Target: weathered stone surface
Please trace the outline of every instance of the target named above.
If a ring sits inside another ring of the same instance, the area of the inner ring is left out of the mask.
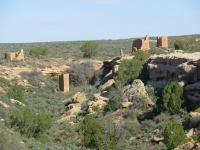
[[[0,100],[0,104],[4,106],[5,108],[9,108],[10,106],[5,103],[1,101]]]
[[[183,144],[174,149],[175,150],[191,150],[194,146],[195,145],[191,142],[190,142]]]
[[[99,93],[95,93],[95,95],[94,93],[91,99],[91,100],[95,102],[95,101],[102,100],[106,102],[109,101],[109,98],[101,96],[101,94]]]
[[[124,57],[125,56],[123,50],[120,50],[120,57]]]
[[[150,49],[149,44],[149,39],[147,35],[144,39],[137,39],[133,41],[132,47],[132,51],[135,51],[135,47],[139,50],[149,50]]]
[[[187,134],[186,133],[187,138],[191,138],[193,136],[194,132],[194,128],[192,128],[192,130],[191,128]]]
[[[194,150],[200,150],[200,143],[198,142],[196,144],[195,142],[195,146],[191,149]]]
[[[164,37],[157,37],[157,47],[169,48],[168,47],[168,37],[166,36],[162,36]]]
[[[107,104],[104,100],[100,99],[96,101],[89,101],[88,104],[89,108],[88,106],[88,113],[95,113],[95,112],[92,108],[95,106],[99,106],[97,107],[102,108],[103,107]]]
[[[109,100],[109,98],[101,96],[101,94],[99,93],[94,93],[96,94],[92,94],[94,95],[92,96],[90,101],[87,101],[87,103],[89,107],[88,108],[88,112],[90,113],[94,113],[96,112],[91,109],[95,106],[98,106],[100,108],[104,107],[107,103]]]
[[[115,83],[114,79],[111,79],[109,80],[104,84],[101,86],[101,90],[103,91],[106,90]]]
[[[149,98],[144,86],[144,84],[141,80],[137,79],[133,81],[131,85],[126,86],[121,90],[124,92],[123,99],[126,101],[132,101],[133,98],[139,96],[145,97],[144,98],[145,100],[148,105],[151,106],[155,104],[149,99]]]
[[[189,83],[193,83],[200,79],[200,71],[198,74],[198,61],[200,57],[200,52],[195,52],[197,53],[183,53],[185,54],[179,53],[175,53],[156,55],[152,55],[149,59],[148,67],[149,75],[150,79],[155,81],[162,80],[173,80],[178,78],[179,79],[187,81]]]
[[[128,108],[132,105],[134,104],[131,102],[122,102],[121,104],[122,108]]]
[[[81,103],[76,103],[72,104],[69,104],[67,107],[66,111],[62,114],[58,120],[58,122],[63,122],[67,120],[70,120],[72,118],[76,118],[77,115],[82,111],[81,108]]]
[[[18,104],[25,107],[25,106],[26,105],[21,102],[17,100],[11,99],[10,99],[13,104]]]
[[[40,72],[45,76],[54,77],[54,76],[58,77],[66,72],[70,67],[65,65],[61,65],[63,66],[55,67],[48,68],[42,69],[37,69],[38,72]]]
[[[178,82],[181,87],[183,87],[187,85],[188,84],[187,81],[181,81],[179,82]]]
[[[164,138],[162,137],[153,136],[152,140],[156,142],[160,142],[164,140]]]
[[[100,94],[101,93],[95,93],[94,95],[93,93],[92,100],[92,101],[96,101],[99,100]]]
[[[199,126],[200,124],[200,113],[196,112],[191,112],[189,113],[190,117],[189,124],[190,127],[194,127],[194,128]]]
[[[112,69],[111,71],[110,69],[110,73],[109,71],[100,82],[101,85],[103,85],[111,79],[113,79]]]
[[[23,49],[19,52],[14,52],[10,53],[10,52],[5,53],[5,59],[12,60],[16,59],[17,60],[24,60],[24,53]]]
[[[85,92],[77,92],[72,98],[72,102],[75,103],[81,103],[85,101],[86,101],[86,97],[84,93]]]
[[[188,85],[184,87],[185,94],[188,99],[189,100],[195,102],[200,102],[200,82],[196,82],[196,83]]]
[[[112,73],[115,74],[116,74],[119,68],[119,65],[121,62],[120,58],[119,60],[113,61],[112,66]]]

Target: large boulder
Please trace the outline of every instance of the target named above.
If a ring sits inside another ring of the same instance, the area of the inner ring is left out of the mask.
[[[82,103],[87,100],[86,96],[85,96],[84,92],[77,92],[72,98],[72,103]]]
[[[101,86],[101,90],[104,91],[106,90],[115,83],[114,79],[111,79],[109,80]]]
[[[190,150],[194,147],[194,143],[190,142],[183,144],[174,149],[175,150]]]
[[[95,111],[93,109],[94,106],[98,106],[98,108],[101,108],[105,106],[109,100],[108,98],[101,96],[101,94],[100,93],[97,93],[93,94],[93,95],[90,101],[87,102],[87,103],[89,107],[88,108],[88,112],[90,113],[94,113]]]
[[[195,128],[199,126],[200,124],[200,113],[196,112],[190,112],[189,115],[190,115],[189,126],[191,127],[195,127]]]
[[[58,120],[58,122],[63,122],[67,120],[70,120],[72,118],[76,118],[77,115],[81,112],[82,112],[81,107],[81,103],[73,103],[75,104],[70,104],[67,106],[67,110],[62,114]]]
[[[137,79],[133,81],[131,85],[129,85],[125,86],[122,90],[124,94],[123,96],[124,102],[133,102],[134,104],[134,99],[136,99],[138,97],[142,97],[142,99],[146,105],[146,106],[150,107],[154,105],[154,104],[150,98],[148,97],[148,93],[146,92],[144,84],[140,79]]]

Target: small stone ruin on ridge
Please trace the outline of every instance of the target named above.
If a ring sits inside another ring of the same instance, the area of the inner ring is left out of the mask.
[[[134,52],[138,50],[141,50],[146,51],[150,49],[149,38],[147,34],[146,37],[142,39],[137,39],[133,41],[132,48],[132,52]],[[157,37],[157,47],[169,48],[168,47],[168,37],[166,36],[162,36],[164,37]]]
[[[5,59],[12,60],[16,60],[14,59],[19,60],[24,60],[24,53],[23,49],[19,52],[9,52],[5,53]]]

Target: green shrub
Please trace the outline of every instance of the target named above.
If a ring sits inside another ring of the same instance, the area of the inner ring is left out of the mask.
[[[10,82],[6,79],[2,77],[0,77],[0,82],[7,86],[10,85]]]
[[[176,39],[175,43],[174,44],[175,49],[178,50],[186,50],[187,49],[186,42],[182,40]]]
[[[0,88],[1,86],[3,90],[6,91],[7,91],[7,88],[4,83],[0,82]]]
[[[196,112],[200,113],[200,107],[198,107],[198,108],[193,111]]]
[[[109,150],[117,149],[121,149],[122,148],[118,148],[123,145],[122,140],[123,136],[123,132],[122,129],[121,124],[118,119],[118,121],[116,121],[114,117],[108,116],[110,117],[106,117],[102,118],[101,123],[105,132],[104,133],[104,137],[102,141],[102,149]]]
[[[176,122],[170,122],[166,124],[164,130],[162,134],[164,137],[164,142],[166,145],[168,149],[168,150],[172,150],[178,146],[182,144],[186,141],[186,137],[184,131],[183,126]]]
[[[1,127],[0,136],[0,149],[3,150],[27,150],[27,148],[25,144],[20,137],[21,136],[19,136],[15,133],[10,131],[7,129],[2,129]]]
[[[8,90],[7,94],[8,98],[12,98],[16,100],[23,101],[23,98],[24,94],[21,86],[16,83]]]
[[[93,117],[94,116],[89,114],[84,117],[83,121],[80,125],[79,128],[79,132],[82,138],[83,145],[86,147],[93,149],[99,149],[101,147],[100,144],[102,140],[103,136],[103,132],[104,132],[103,128],[98,120],[97,120]]]
[[[34,47],[33,49],[32,47],[29,53],[31,56],[35,57],[39,57],[41,55],[46,56],[49,52],[48,48],[46,47]]]
[[[37,87],[41,85],[42,82],[47,83],[47,78],[40,73],[36,71],[32,71],[30,72],[23,72],[19,74],[23,77],[23,79],[29,80],[28,81],[29,83],[34,86],[38,86]]]
[[[99,110],[99,106],[94,106],[93,105],[92,110],[97,112]]]
[[[123,113],[123,117],[125,118],[134,119],[132,120],[136,119],[138,115],[138,111],[136,109],[130,108],[132,109],[126,109]]]
[[[131,82],[138,77],[142,70],[143,66],[142,62],[140,60],[136,59],[129,60],[125,59],[123,60],[122,60],[119,66],[119,71],[118,69],[117,75],[115,79],[115,80],[119,81],[119,83],[123,86],[130,82]]]
[[[91,61],[85,61],[81,63],[71,63],[69,64],[70,68],[68,71],[70,75],[70,82],[74,84],[73,85],[77,86],[80,85],[87,86],[87,85],[92,83],[95,75],[95,71],[93,62]]]
[[[117,86],[116,88],[112,88],[109,93],[109,100],[107,104],[104,109],[106,111],[114,111],[120,108],[121,103],[123,100],[122,96],[122,92]]]
[[[148,52],[140,50],[136,51],[134,54],[134,58],[132,59],[137,59],[143,62],[147,59],[150,55]]]
[[[83,57],[88,58],[90,58],[98,55],[98,52],[99,44],[93,41],[87,41],[83,43],[81,47],[82,52],[84,53],[83,56]]]
[[[160,55],[161,54],[166,54],[169,52],[165,51],[167,50],[161,47],[153,47],[155,48],[151,48],[149,51],[150,54]]]
[[[175,82],[172,82],[165,87],[162,92],[161,109],[162,110],[164,111],[165,110],[169,111],[170,114],[177,114],[179,112],[182,105],[184,101],[183,93],[183,89],[176,80]]]
[[[51,127],[53,119],[52,121],[52,119],[49,115],[43,112],[37,115],[33,110],[28,107],[27,107],[22,111],[18,110],[20,109],[15,109],[11,112],[10,119],[10,123],[11,127],[13,127],[23,135],[30,138],[30,137],[39,138],[45,131]]]

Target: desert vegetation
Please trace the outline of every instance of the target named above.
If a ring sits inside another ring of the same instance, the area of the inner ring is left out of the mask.
[[[0,76],[0,149],[5,150],[13,149],[32,150],[38,149],[51,150],[87,150],[91,149],[104,150],[116,150],[135,149],[146,150],[150,149],[163,150],[171,150],[182,144],[189,142],[195,144],[199,142],[199,132],[196,128],[200,125],[191,122],[192,118],[191,112],[199,113],[199,103],[191,103],[188,99],[188,93],[180,83],[183,78],[184,72],[179,76],[172,73],[165,77],[156,79],[164,81],[169,79],[163,86],[159,85],[149,84],[150,76],[148,70],[149,57],[153,55],[166,54],[180,49],[184,52],[199,52],[200,48],[200,42],[196,40],[200,35],[183,36],[169,37],[169,49],[157,47],[154,41],[150,42],[150,51],[138,51],[131,53],[131,46],[134,39],[108,40],[86,41],[62,42],[0,44],[1,53],[18,51],[24,48],[25,56],[25,61],[10,60],[5,60],[2,54],[0,58],[0,64],[3,69]],[[67,92],[60,92],[58,75],[51,72],[45,76],[42,71],[49,71],[62,66],[68,66],[67,72],[70,76],[70,90]],[[188,80],[187,84],[196,83],[190,78],[194,77],[197,81],[197,77],[189,72],[186,76]],[[119,57],[121,48],[126,55],[128,55],[128,59],[123,59]],[[189,138],[187,134],[193,127],[195,131]],[[108,86],[104,86],[110,79],[113,83]],[[156,36],[149,39],[155,40]],[[157,73],[162,76],[162,71]],[[117,66],[115,71],[113,64]],[[75,96],[78,92],[81,96]]]

